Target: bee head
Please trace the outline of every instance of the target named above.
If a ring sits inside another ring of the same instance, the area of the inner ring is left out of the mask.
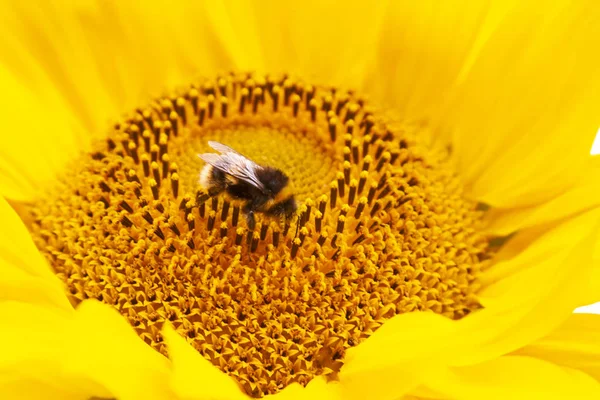
[[[274,196],[278,194],[289,182],[289,178],[280,170],[275,168],[269,167],[265,167],[257,173],[260,180],[268,192],[269,195]]]

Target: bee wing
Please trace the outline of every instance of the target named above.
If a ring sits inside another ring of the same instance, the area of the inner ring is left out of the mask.
[[[208,153],[200,154],[199,156],[202,160],[225,173],[250,184],[262,191],[265,191],[265,187],[256,175],[256,170],[261,168],[261,167],[239,154],[234,152],[229,152],[219,155],[220,154]]]
[[[208,145],[213,149],[218,151],[219,152],[224,154],[229,153],[241,154],[236,151],[233,149],[221,143],[214,141],[208,141]]]

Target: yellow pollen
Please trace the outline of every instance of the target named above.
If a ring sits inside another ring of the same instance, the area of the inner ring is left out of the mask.
[[[308,85],[291,78],[232,73],[184,89],[155,100],[124,118],[90,154],[84,155],[47,196],[31,207],[33,238],[67,288],[67,294],[74,304],[93,297],[118,309],[147,344],[168,357],[160,332],[167,321],[203,356],[235,379],[248,394],[255,397],[277,392],[294,381],[306,385],[314,376],[325,375],[332,379],[343,364],[346,350],[360,343],[393,315],[415,311],[431,311],[457,320],[480,307],[477,300],[478,278],[490,255],[487,238],[479,233],[482,212],[462,195],[462,187],[450,165],[446,149],[431,145],[423,124],[398,123],[379,114],[354,92]],[[225,194],[211,197],[198,181],[204,164],[197,154],[213,151],[206,142],[219,141],[258,163],[280,169],[291,179],[288,190],[298,200],[298,212],[290,221],[271,218],[258,211],[254,231],[247,229],[243,203]]]

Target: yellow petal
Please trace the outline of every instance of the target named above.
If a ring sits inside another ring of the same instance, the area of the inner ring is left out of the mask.
[[[121,400],[135,400],[139,399],[154,400],[172,399],[174,395],[170,387],[170,373],[169,362],[166,358],[146,344],[118,312],[108,305],[96,301],[86,300],[78,306],[75,323],[76,335],[74,341],[70,346],[71,351],[68,364],[73,370],[81,373],[102,384],[111,392],[113,396]]]
[[[478,295],[485,308],[460,321],[466,335],[470,335],[472,342],[471,350],[451,361],[453,365],[463,365],[491,359],[515,350],[532,342],[550,333],[571,316],[572,311],[590,296],[586,282],[591,278],[594,268],[592,259],[599,232],[600,210],[596,209],[578,216],[542,235],[513,258],[499,262],[483,275],[484,288]],[[511,252],[510,246],[521,246],[518,235],[514,241],[507,244],[507,253]]]
[[[256,25],[255,15],[252,9],[252,3],[245,1],[236,1],[227,4],[220,2],[207,2],[205,12],[208,22],[212,24],[211,28],[214,32],[218,32],[217,39],[220,45],[223,46],[234,61],[234,66],[241,69],[260,70],[264,70],[264,66],[259,42],[256,30]]]
[[[2,221],[2,229],[0,229],[0,259],[19,267],[33,276],[48,277],[54,276],[43,258],[35,246],[23,222],[4,198],[0,197],[0,217]]]
[[[340,371],[340,389],[344,398],[361,399],[396,399],[411,391],[424,382],[437,366],[446,364],[469,345],[468,337],[462,336],[459,323],[433,313],[416,312],[398,315],[388,321],[366,340],[357,346],[347,351],[344,364]]]
[[[169,386],[169,361],[144,343],[134,332],[128,323],[113,309],[107,305],[89,300],[82,303],[76,311],[72,310],[67,311],[17,302],[6,301],[0,303],[0,311],[3,316],[0,322],[0,350],[3,356],[0,361],[0,383],[5,383],[6,387],[0,387],[0,394],[11,394],[16,382],[24,382],[30,385],[31,394],[37,393],[49,386],[55,393],[65,393],[65,397],[75,394],[81,398],[99,397],[131,400],[140,398],[162,400],[175,397]]]
[[[569,399],[591,399],[600,398],[600,383],[582,372],[568,368],[561,367],[545,361],[533,358],[521,356],[504,356],[487,362],[468,367],[452,368],[437,374],[428,382],[428,387],[441,394],[443,398],[448,398],[466,400],[490,400],[521,399],[525,400],[538,399],[554,399],[558,400]]]
[[[581,282],[587,294],[587,298],[586,296],[578,306],[584,306],[600,302],[600,240],[596,243],[595,254],[594,252],[592,274],[590,278],[587,282]]]
[[[600,99],[600,68],[598,53],[592,50],[600,44],[600,29],[597,23],[600,11],[594,1],[557,1],[540,6],[529,2],[520,2],[506,17],[478,52],[472,66],[455,92],[450,107],[447,111],[445,123],[454,129],[453,148],[457,157],[460,172],[474,197],[494,206],[507,208],[532,206],[548,200],[572,186],[583,173],[599,122],[597,109]]]
[[[17,1],[4,2],[2,7],[3,15],[7,16],[6,23],[3,27],[4,34],[7,40],[3,45],[17,52],[13,55],[2,57],[2,63],[19,76],[22,83],[33,73],[30,71],[41,69],[44,76],[36,76],[37,80],[30,85],[41,92],[48,90],[47,85],[51,85],[59,90],[62,100],[80,119],[88,130],[96,128],[97,114],[114,110],[113,105],[102,85],[99,85],[99,74],[98,67],[87,44],[87,38],[71,7],[61,7],[48,3],[41,4],[37,7],[29,7]]]
[[[217,39],[233,60],[236,68],[257,70],[262,72],[273,73],[289,72],[311,81],[316,79],[318,83],[336,85],[343,84],[355,87],[360,86],[365,76],[366,63],[373,58],[376,44],[380,36],[381,25],[387,8],[387,1],[371,4],[360,1],[346,1],[342,7],[337,3],[312,0],[303,2],[302,7],[293,7],[290,3],[274,1],[256,3],[251,1],[243,0],[224,4],[217,2],[206,2],[206,13],[211,23],[212,29],[219,34]]]
[[[590,314],[573,314],[568,320],[552,333],[545,337],[516,351],[515,354],[542,359],[559,365],[583,371],[600,382],[600,315]]]
[[[166,325],[163,330],[163,335],[168,346],[169,355],[173,363],[172,387],[179,399],[205,399],[224,400],[247,399],[247,397],[232,378],[220,371],[185,341],[170,325]]]
[[[377,45],[377,58],[369,64],[366,89],[375,99],[403,115],[419,117],[433,113],[438,108],[460,73],[486,21],[489,11],[489,2],[476,0],[464,3],[460,5],[455,2],[441,2],[433,0],[423,1],[392,1],[386,12],[384,24]],[[361,18],[359,33],[363,27],[370,23]]]
[[[62,286],[59,281],[54,279],[50,280],[28,274],[23,270],[13,266],[4,261],[0,260],[0,301],[9,300],[37,304],[48,307],[58,307],[66,309],[71,307],[64,293]]]
[[[563,220],[564,219],[591,209],[600,203],[600,187],[598,183],[599,174],[597,169],[590,166],[582,181],[572,188],[543,204],[534,206],[512,209],[500,209],[492,208],[487,212],[485,217],[490,223],[485,229],[492,234],[504,236],[519,230],[539,225]]]
[[[67,381],[61,381],[54,376],[48,375],[43,381],[26,377],[19,376],[12,373],[4,373],[0,372],[0,394],[4,400],[36,400],[40,399],[51,400],[80,400],[86,398],[87,393],[78,391],[71,386],[71,382]]]
[[[15,300],[57,307],[67,310],[72,308],[64,293],[62,283],[51,271],[48,265],[35,246],[22,221],[6,201],[0,196],[0,218],[3,224],[0,230],[0,300]]]
[[[71,350],[72,324],[74,311],[65,311],[47,307],[11,301],[1,301],[0,306],[0,354],[0,399],[84,399],[93,396],[109,397],[111,395],[103,387],[85,375],[69,370],[70,366],[65,362]]]
[[[206,8],[208,2],[185,1],[168,4],[157,2],[138,3],[134,2],[125,3],[113,0],[109,1],[93,2],[93,6],[80,9],[79,5],[73,5],[75,15],[81,24],[80,28],[87,37],[97,66],[102,72],[99,84],[105,87],[120,112],[126,112],[138,106],[152,95],[158,95],[183,85],[187,86],[193,78],[237,67],[235,61],[218,38],[219,31],[212,30]],[[104,62],[107,57],[114,61],[114,65]],[[116,118],[119,114],[111,114],[109,118]]]
[[[76,128],[64,112],[62,106],[54,103],[53,94],[47,95],[35,91],[19,80],[0,63],[0,84],[3,94],[0,100],[0,106],[4,113],[0,151],[0,194],[14,200],[25,201],[34,197],[55,178],[56,171],[64,167],[77,152],[79,144],[74,134]]]
[[[303,387],[296,383],[289,385],[280,392],[274,395],[266,396],[267,399],[288,400],[301,400],[305,399],[322,400],[345,400],[349,398],[342,396],[342,392],[340,390],[340,386],[336,381],[329,382],[323,377],[316,377],[308,383],[306,387]]]
[[[170,373],[169,362],[166,358],[146,344],[119,313],[110,306],[96,301],[86,300],[78,306],[72,327],[73,331],[68,353],[61,356],[65,359],[65,364],[72,372],[86,376],[104,386],[116,398],[123,400],[161,400],[175,398],[170,386]]]

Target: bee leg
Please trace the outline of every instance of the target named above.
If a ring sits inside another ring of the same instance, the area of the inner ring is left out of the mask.
[[[253,234],[256,224],[254,213],[251,209],[245,213],[247,224],[249,231],[247,237],[247,245],[249,249],[250,247],[252,242]]]
[[[264,204],[264,199],[255,198],[249,202],[244,206],[243,211],[246,217],[248,227],[250,230],[254,230],[256,225],[255,216],[255,211],[260,210],[262,204]]]
[[[246,214],[247,225],[248,225],[249,230],[254,230],[256,225],[256,223],[254,213],[253,211],[248,211]]]

